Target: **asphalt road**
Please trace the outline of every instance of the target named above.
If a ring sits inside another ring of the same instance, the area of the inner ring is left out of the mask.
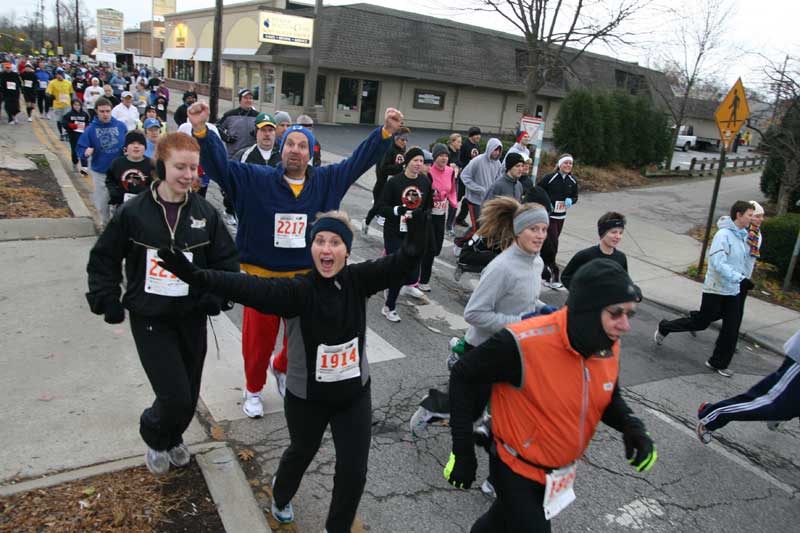
[[[795,457],[800,430],[795,420],[778,432],[768,432],[762,423],[735,423],[718,432],[714,444],[704,447],[694,435],[695,412],[700,402],[719,400],[742,391],[780,364],[778,356],[741,341],[734,363],[737,374],[730,380],[709,372],[702,365],[713,349],[716,331],[670,336],[662,347],[654,347],[651,336],[658,320],[675,316],[653,304],[643,303],[623,344],[620,383],[633,409],[642,417],[658,446],[659,461],[647,475],[638,474],[625,463],[620,435],[601,425],[579,469],[576,485],[577,500],[554,520],[554,531],[775,531],[788,530],[800,517],[795,498],[800,482],[800,473]],[[370,298],[367,325],[405,357],[372,365],[373,437],[367,485],[358,514],[358,531],[389,532],[464,532],[492,503],[477,487],[463,492],[447,486],[441,473],[450,451],[448,427],[431,425],[426,437],[414,438],[408,430],[408,420],[429,388],[445,386],[447,373],[444,361],[449,337],[463,333],[463,309],[476,278],[466,274],[459,283],[452,278],[453,255],[447,245],[435,266],[430,305],[414,306],[402,299],[399,308],[403,321],[393,325],[380,316],[381,296]],[[257,420],[241,419],[222,422],[229,440],[256,453],[255,459],[243,464],[249,477],[268,485],[289,438],[281,412]],[[294,501],[297,531],[319,531],[323,527],[333,481],[335,455],[329,433],[309,470]],[[353,260],[379,257],[383,241],[374,227],[366,238],[359,234],[354,243]],[[359,222],[371,203],[371,193],[356,183],[342,205]],[[556,306],[564,302],[567,293],[546,290],[542,299]],[[486,476],[486,458],[479,455],[479,484]],[[240,325],[238,308],[228,315]],[[650,191],[656,198],[673,189]],[[696,195],[697,182],[684,195]],[[266,386],[273,387],[271,375]]]

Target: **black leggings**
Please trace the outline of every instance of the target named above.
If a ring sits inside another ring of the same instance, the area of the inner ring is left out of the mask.
[[[38,108],[39,113],[43,115],[51,110],[51,103],[48,96],[44,90],[41,90],[36,92],[36,100]]]
[[[189,425],[194,415],[199,395],[202,372],[207,347],[206,332],[206,315],[198,315],[177,319],[140,317],[131,313],[130,326],[141,362],[156,396],[152,406],[144,410],[140,418],[140,434],[150,448],[161,451],[170,449],[183,442],[182,435]]]
[[[521,476],[513,471],[498,457],[496,453],[491,453],[490,458],[490,477],[497,496],[489,511],[479,518],[471,529],[471,533],[521,533],[525,532],[536,533],[548,533],[552,530],[550,522],[545,518],[543,504],[545,489],[544,485]]]
[[[444,237],[446,215],[431,215],[432,234],[427,245],[422,257],[420,276],[420,282],[425,284],[429,283],[432,273],[432,268],[435,257],[441,253]]]
[[[276,506],[282,509],[292,500],[309,465],[318,451],[326,427],[330,424],[336,456],[333,492],[325,526],[328,533],[349,533],[365,486],[371,437],[371,423],[372,417],[370,384],[366,385],[358,397],[346,405],[338,406],[299,398],[287,390],[284,402],[285,415],[290,435],[290,444],[281,457],[273,489],[273,495]]]

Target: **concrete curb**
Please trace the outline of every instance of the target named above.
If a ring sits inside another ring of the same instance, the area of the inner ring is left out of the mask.
[[[23,481],[18,483],[0,486],[0,497],[5,497],[32,490],[45,488],[77,480],[136,467],[144,464],[143,455],[137,456],[63,472],[39,478]],[[189,446],[190,452],[195,455],[197,460],[204,453],[228,446],[223,442],[212,441]]]
[[[27,218],[0,220],[0,242],[5,241],[31,240],[67,238],[93,237],[97,235],[96,229],[92,218],[88,217],[78,218]]]
[[[220,517],[227,532],[260,531],[271,531],[263,511],[257,503],[250,486],[236,456],[231,448],[224,446],[196,456],[196,460],[200,466],[206,481],[209,491],[216,505]]]
[[[59,157],[47,150],[44,154],[48,161],[55,177],[61,189],[63,195],[70,209],[75,217],[85,217],[91,219],[91,214],[75,188],[72,181],[63,166]]]

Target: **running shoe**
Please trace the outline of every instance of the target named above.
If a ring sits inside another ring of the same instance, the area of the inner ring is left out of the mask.
[[[398,313],[394,310],[390,310],[387,306],[383,306],[382,311],[381,311],[383,315],[388,321],[393,322],[400,322],[401,318]]]
[[[706,361],[705,366],[715,371],[720,375],[727,378],[731,378],[734,374],[734,372],[727,368],[723,369],[715,367],[708,361]]]
[[[660,330],[660,323],[658,324],[656,328],[654,334],[653,339],[656,345],[660,346],[661,345],[662,345],[666,336],[661,333]]]
[[[451,237],[455,237],[456,235],[455,229],[451,227],[447,229],[447,235]]]
[[[191,456],[187,446],[183,442],[167,451],[169,462],[173,465],[177,467],[182,467],[187,465],[190,461]]]
[[[420,406],[411,417],[409,425],[412,436],[419,437],[427,433],[427,424],[433,417],[431,412],[424,407]]]
[[[153,475],[158,476],[164,475],[169,471],[170,463],[170,459],[167,451],[158,451],[148,447],[145,457],[145,463],[148,469]]]
[[[401,287],[399,294],[401,296],[406,296],[414,299],[419,301],[423,303],[429,303],[429,300],[425,294],[418,287],[406,285]]]
[[[488,478],[482,484],[480,488],[482,493],[492,498],[496,498],[496,493],[494,488]]]
[[[13,119],[9,121],[9,124],[12,125],[16,125],[17,123],[18,122],[14,119]]]
[[[455,281],[460,281],[461,278],[464,271],[460,265],[456,265],[454,272],[454,277]]]
[[[261,397],[261,392],[256,393],[252,393],[245,388],[244,394],[243,411],[250,418],[259,418],[263,416],[263,405]]]
[[[276,520],[281,523],[288,523],[293,522],[294,518],[293,509],[291,502],[282,508],[278,508],[275,503],[273,496],[273,500],[271,504],[271,513]]]
[[[269,365],[269,368],[272,372],[275,378],[276,387],[278,392],[281,397],[285,397],[286,391],[286,373],[277,370],[274,366],[274,362],[275,358],[271,357]]]
[[[696,427],[696,432],[699,439],[703,444],[707,444],[711,442],[713,436],[713,432],[709,430],[708,431],[702,421],[699,421]],[[698,417],[700,417],[700,414],[703,410],[708,404],[707,402],[702,403],[698,409]]]
[[[29,122],[33,122],[33,120],[31,116],[29,116],[27,120]]]
[[[430,284],[426,283],[419,283],[418,288],[420,291],[425,292],[431,292],[432,289],[431,288]]]

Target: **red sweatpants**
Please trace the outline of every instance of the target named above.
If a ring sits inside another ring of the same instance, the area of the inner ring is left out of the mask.
[[[242,329],[242,350],[247,390],[253,393],[261,392],[265,384],[270,359],[275,348],[276,340],[279,330],[281,318],[275,315],[266,315],[252,308],[244,307]],[[287,345],[286,336],[284,333],[282,350],[275,356],[274,367],[277,371],[286,373],[287,367]]]

